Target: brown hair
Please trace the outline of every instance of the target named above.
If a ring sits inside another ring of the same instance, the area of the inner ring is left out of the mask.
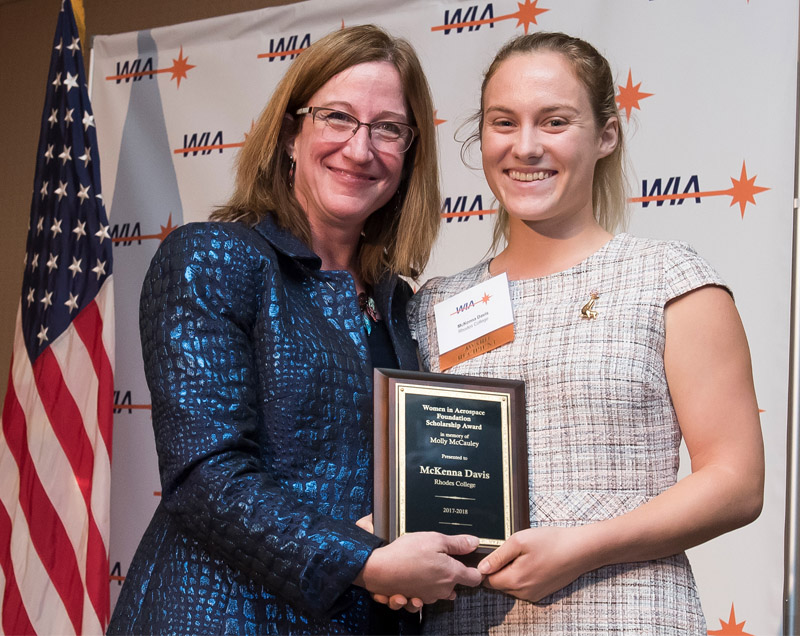
[[[295,133],[302,119],[296,117],[289,127],[284,117],[307,105],[312,96],[333,77],[348,68],[365,62],[388,61],[398,69],[412,122],[420,131],[410,150],[405,153],[403,175],[398,191],[387,204],[370,215],[364,227],[358,255],[360,274],[366,283],[373,285],[385,270],[414,278],[424,269],[440,226],[440,200],[433,106],[430,90],[419,60],[413,48],[406,40],[393,37],[375,25],[362,25],[342,29],[327,35],[303,51],[291,65],[256,122],[238,156],[234,193],[226,205],[212,214],[214,220],[240,221],[254,226],[270,212],[279,224],[311,246],[311,237],[308,219],[289,185],[290,160],[285,151],[285,141]]]
[[[467,148],[481,137],[483,125],[483,112],[485,92],[489,82],[502,63],[514,55],[521,55],[538,51],[548,51],[561,54],[569,61],[578,79],[586,89],[597,127],[601,127],[612,118],[620,119],[612,73],[607,60],[588,42],[560,32],[538,32],[519,36],[506,43],[499,51],[486,71],[481,87],[481,99],[480,110],[472,119],[478,123],[478,130],[465,141],[462,157]],[[623,130],[619,126],[617,146],[609,155],[598,160],[595,166],[593,183],[592,200],[594,215],[602,227],[611,232],[626,223],[627,186],[623,164],[624,160]],[[501,240],[507,238],[508,224],[508,213],[500,202],[493,238],[493,248],[497,248]]]

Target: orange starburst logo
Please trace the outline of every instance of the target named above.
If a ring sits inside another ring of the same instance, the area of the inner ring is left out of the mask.
[[[616,100],[620,110],[624,110],[626,114],[626,120],[630,119],[632,109],[640,109],[639,101],[653,95],[652,93],[647,93],[640,91],[641,82],[633,86],[632,77],[632,73],[629,68],[629,72],[626,86],[618,86],[619,90]]]
[[[255,127],[255,123],[253,119],[251,119],[251,124],[250,129],[246,132],[244,134],[244,140],[246,141],[249,135],[253,131]],[[245,144],[244,143],[243,141],[241,145]]]
[[[755,205],[755,200],[754,195],[770,189],[765,187],[755,185],[756,175],[748,179],[745,162],[743,162],[740,179],[730,178],[734,186],[729,190],[732,197],[731,206],[737,203],[740,205],[740,212],[743,219],[747,203],[751,203]]]
[[[160,241],[163,241],[172,231],[178,227],[178,226],[172,224],[171,212],[168,218],[168,222],[166,226],[162,225],[160,227],[161,231],[159,235],[157,235]]]
[[[188,71],[197,66],[188,64],[188,57],[183,57],[182,45],[179,52],[179,57],[176,59],[173,58],[173,66],[169,70],[172,74],[171,80],[173,79],[177,80],[177,86],[179,89],[181,80],[187,78]]]
[[[754,636],[744,631],[745,620],[738,624],[736,621],[734,606],[732,603],[729,621],[727,622],[719,618],[721,627],[719,630],[708,630],[707,633],[710,636]]]
[[[538,24],[537,19],[538,16],[543,13],[549,11],[549,9],[543,8],[537,8],[538,0],[533,0],[533,3],[528,0],[523,3],[518,3],[518,10],[514,17],[517,17],[518,21],[516,27],[523,26],[524,28],[524,33],[527,34],[530,24]]]

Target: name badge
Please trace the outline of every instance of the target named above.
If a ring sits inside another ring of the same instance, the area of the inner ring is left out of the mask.
[[[437,334],[440,356],[440,370],[444,371],[458,364],[512,341],[514,337],[513,314],[507,276],[503,273],[443,301],[434,306]]]

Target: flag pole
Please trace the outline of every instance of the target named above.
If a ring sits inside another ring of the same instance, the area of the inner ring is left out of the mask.
[[[791,305],[790,332],[789,395],[787,435],[785,531],[784,540],[784,585],[783,634],[800,634],[800,522],[798,500],[800,496],[800,253],[800,219],[798,215],[798,202],[800,198],[800,137],[795,145],[795,173],[793,211],[792,288]],[[800,38],[798,38],[798,54],[797,115],[800,122]]]

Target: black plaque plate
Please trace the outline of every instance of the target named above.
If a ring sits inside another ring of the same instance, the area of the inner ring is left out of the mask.
[[[376,534],[389,541],[407,532],[436,531],[445,534],[472,534],[480,539],[479,549],[465,560],[473,562],[502,544],[512,533],[529,526],[527,452],[524,398],[524,385],[522,381],[381,369],[375,369],[375,465],[374,525]]]

